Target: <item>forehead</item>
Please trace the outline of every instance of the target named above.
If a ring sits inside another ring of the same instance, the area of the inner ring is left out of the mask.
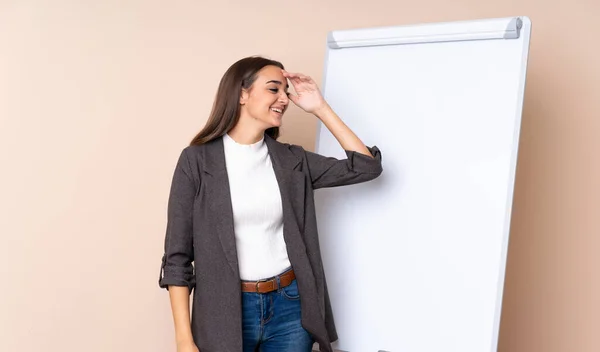
[[[285,77],[283,76],[282,69],[276,66],[272,66],[270,65],[261,69],[258,73],[258,80],[263,82],[267,82],[271,80],[281,81],[279,82],[285,83],[286,81]]]

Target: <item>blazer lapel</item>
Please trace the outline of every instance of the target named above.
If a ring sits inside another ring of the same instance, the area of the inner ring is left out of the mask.
[[[271,137],[265,133],[265,141],[267,145],[272,162],[275,169],[292,170],[296,170],[301,163],[301,159],[291,152],[287,146],[275,140]]]
[[[278,142],[268,135],[265,135],[265,140],[268,147],[282,199],[284,222],[284,237],[289,248],[292,247],[296,248],[298,238],[294,236],[295,230],[303,231],[304,217],[305,181],[304,174],[301,170],[302,164],[302,159],[294,154],[287,145]]]
[[[236,246],[230,186],[226,166],[223,142],[222,138],[218,138],[206,144],[206,153],[204,156],[205,163],[204,168],[205,172],[212,178],[209,191],[211,195],[209,205],[211,208],[215,209],[218,216],[214,219],[220,242],[227,261],[235,274],[239,277],[239,271]]]

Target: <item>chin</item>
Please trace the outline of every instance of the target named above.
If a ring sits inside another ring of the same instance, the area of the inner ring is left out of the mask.
[[[266,129],[277,127],[281,127],[282,125],[282,117],[266,116],[265,117],[259,118],[260,124]]]
[[[278,119],[274,120],[273,120],[269,122],[269,128],[276,127],[281,127],[282,123],[282,120]]]

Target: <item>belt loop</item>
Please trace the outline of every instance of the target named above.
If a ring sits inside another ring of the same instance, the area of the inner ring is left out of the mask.
[[[278,276],[280,275],[276,276],[277,287],[277,291],[279,291],[281,286],[280,280],[280,276]]]

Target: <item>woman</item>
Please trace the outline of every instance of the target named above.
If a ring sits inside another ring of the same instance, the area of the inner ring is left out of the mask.
[[[236,62],[225,73],[220,83],[213,108],[206,125],[182,152],[175,169],[168,204],[168,220],[159,286],[169,290],[177,342],[177,351],[229,352],[309,352],[315,340],[323,351],[332,351],[330,343],[337,340],[320,253],[313,195],[313,189],[354,184],[374,179],[382,172],[381,155],[377,147],[368,148],[340,119],[325,101],[311,77],[286,72],[280,62],[258,57],[249,57]],[[306,151],[302,147],[278,142],[279,128],[290,100],[306,112],[313,114],[330,130],[345,150],[348,158],[341,160]],[[191,323],[188,295],[194,291]],[[297,95],[288,93],[288,79]]]

